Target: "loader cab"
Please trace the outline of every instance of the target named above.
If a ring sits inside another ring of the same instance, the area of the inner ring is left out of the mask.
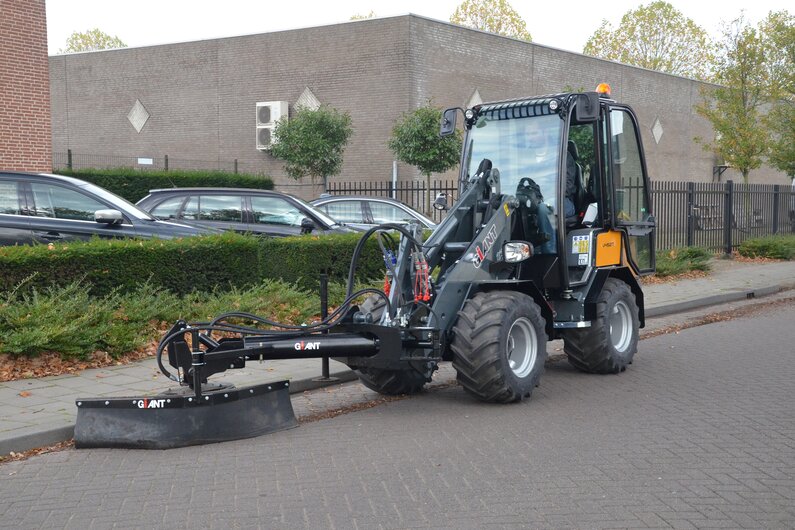
[[[513,238],[530,240],[534,247],[534,265],[526,264],[524,274],[542,288],[564,291],[589,282],[596,269],[606,267],[627,267],[637,276],[654,271],[654,218],[651,211],[648,176],[637,118],[631,108],[613,101],[605,84],[596,93],[562,94],[480,105],[465,112],[466,135],[460,183],[463,192],[486,159],[499,170],[501,194],[516,196],[520,204],[534,199],[533,214],[536,221],[534,227],[517,230],[515,221]],[[446,114],[449,123],[455,114]]]

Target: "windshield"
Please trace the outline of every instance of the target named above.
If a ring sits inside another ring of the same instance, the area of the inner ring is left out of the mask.
[[[559,146],[563,122],[557,114],[509,119],[496,119],[486,116],[481,116],[472,128],[469,137],[469,146],[467,158],[467,178],[473,175],[483,159],[489,159],[492,163],[492,167],[499,169],[502,194],[515,195],[517,187],[521,179],[527,177],[533,180],[540,187],[544,201],[552,212],[557,212],[556,205],[559,159]]]

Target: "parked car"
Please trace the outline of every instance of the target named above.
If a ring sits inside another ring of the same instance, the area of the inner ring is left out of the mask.
[[[406,223],[417,221],[423,226],[430,229],[435,228],[436,223],[398,200],[384,197],[356,196],[324,196],[311,202],[314,206],[335,219],[349,226],[366,230],[376,225],[386,223]]]
[[[203,226],[246,233],[262,234],[270,236],[288,236],[310,233],[321,234],[355,232],[351,228],[344,226],[309,204],[293,196],[273,191],[238,188],[170,188],[153,190],[136,204],[159,219],[184,221]]]
[[[98,186],[75,178],[57,175],[4,171],[0,171],[0,245],[60,242],[89,239],[93,236],[104,238],[135,237],[148,238],[156,237],[166,239],[211,233],[215,231],[178,223],[159,221],[127,201]]]

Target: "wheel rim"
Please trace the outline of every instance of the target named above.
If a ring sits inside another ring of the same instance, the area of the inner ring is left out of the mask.
[[[609,318],[611,342],[614,348],[619,352],[623,352],[628,348],[632,338],[632,315],[629,307],[623,300],[619,300],[613,307]]]
[[[527,318],[521,317],[512,324],[508,334],[506,347],[508,362],[510,367],[515,376],[519,378],[524,378],[530,373],[535,365],[537,356],[537,338],[535,330],[531,322]]]

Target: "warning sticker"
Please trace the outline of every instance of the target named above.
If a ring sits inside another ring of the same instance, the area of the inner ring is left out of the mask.
[[[572,237],[572,254],[588,254],[590,246],[590,235],[582,235],[578,236],[576,235]]]
[[[578,257],[578,265],[583,266],[588,264],[588,254],[580,254]]]

